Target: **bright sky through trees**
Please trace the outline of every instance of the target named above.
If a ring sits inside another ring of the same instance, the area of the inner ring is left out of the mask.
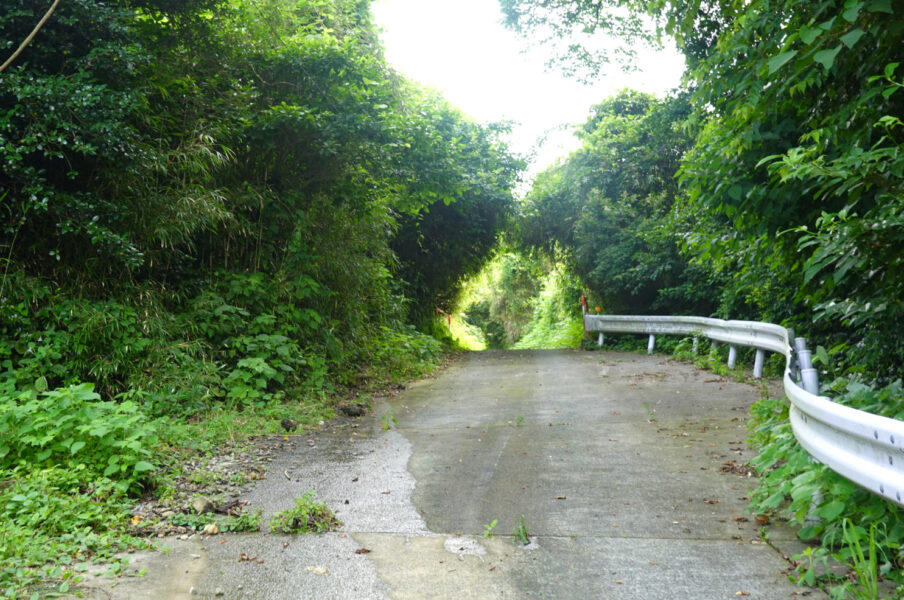
[[[372,6],[390,64],[410,78],[441,90],[451,102],[480,121],[509,120],[518,122],[511,140],[513,151],[528,153],[539,137],[548,133],[548,141],[539,151],[531,172],[535,172],[576,147],[577,143],[568,130],[567,125],[582,123],[587,117],[589,107],[612,95],[620,88],[628,87],[661,95],[679,84],[684,65],[683,58],[674,50],[658,52],[641,50],[637,72],[624,74],[615,66],[593,86],[587,86],[544,69],[545,56],[539,50],[524,54],[525,41],[503,27],[497,0],[376,0]]]

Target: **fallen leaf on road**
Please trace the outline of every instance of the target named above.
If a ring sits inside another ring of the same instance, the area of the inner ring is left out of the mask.
[[[380,492],[384,495],[392,494],[391,493],[391,491],[382,491],[384,492]]]
[[[565,500],[566,498],[566,496],[564,495],[560,495],[555,497],[556,500]]]
[[[747,522],[750,520],[746,517],[740,516],[738,517],[734,517],[734,521],[739,522]]]
[[[767,515],[763,514],[759,514],[755,516],[755,522],[759,525],[765,525],[769,523],[771,518]]]
[[[719,500],[715,499],[705,499],[702,501],[708,504],[715,504],[719,503]]]
[[[305,569],[309,572],[316,575],[326,575],[330,572],[326,567],[318,565],[314,566],[309,566]]]
[[[742,591],[739,591],[734,595],[739,596],[750,596],[750,593]]]
[[[371,552],[371,550],[366,548],[360,548],[355,550],[355,554],[366,554]]]
[[[358,482],[359,481],[359,477],[355,476],[357,477],[355,477],[350,481],[354,482]]]

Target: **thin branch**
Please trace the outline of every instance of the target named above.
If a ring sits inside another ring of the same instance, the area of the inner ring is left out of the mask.
[[[15,52],[0,66],[0,74],[12,63],[32,40],[43,26],[48,20],[58,5],[60,0],[54,0],[54,2],[36,26]]]

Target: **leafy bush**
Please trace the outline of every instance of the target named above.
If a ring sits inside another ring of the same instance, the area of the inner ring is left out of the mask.
[[[39,392],[32,390],[11,394],[8,390],[0,394],[0,469],[10,469],[20,465],[35,468],[68,465],[74,469],[87,469],[94,477],[115,479],[119,488],[125,491],[146,480],[155,467],[149,460],[157,439],[154,425],[149,422],[136,403],[129,401],[124,402],[100,401],[91,384],[82,384]]]
[[[436,364],[444,353],[444,347],[436,338],[418,331],[412,325],[404,329],[398,330],[385,327],[381,328],[379,337],[372,342],[370,354],[372,358],[371,369],[376,369],[376,373],[383,373],[389,380],[396,382],[413,377],[421,376],[431,366]]]
[[[526,329],[526,334],[513,347],[517,349],[528,348],[572,348],[580,346],[584,334],[583,323],[577,301],[580,294],[580,286],[574,276],[555,269],[544,278],[542,290],[536,299],[532,318]]]

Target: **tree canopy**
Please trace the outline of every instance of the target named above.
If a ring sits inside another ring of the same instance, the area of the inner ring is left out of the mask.
[[[442,99],[395,74],[384,59],[366,0],[119,1],[80,0],[61,4],[28,46],[0,77],[0,201],[3,211],[0,352],[8,376],[23,386],[45,375],[51,385],[102,379],[101,392],[114,395],[135,386],[158,388],[139,365],[157,361],[211,364],[227,375],[236,372],[250,338],[256,340],[267,395],[283,380],[318,385],[326,372],[338,381],[353,376],[385,329],[403,327],[410,315],[419,319],[452,296],[463,277],[480,267],[512,207],[512,191],[522,165],[499,140],[503,125],[478,125]],[[0,5],[1,52],[10,52],[28,35],[46,8],[10,0]],[[104,323],[118,310],[132,316],[104,342],[85,323]],[[230,386],[208,368],[199,368],[214,395],[229,394]],[[151,355],[175,343],[177,358]],[[92,361],[97,355],[112,357],[103,368]],[[289,341],[257,339],[271,333]]]
[[[692,140],[680,158],[678,176],[681,186],[676,201],[682,254],[720,279],[721,315],[785,322],[844,345],[847,364],[868,363],[881,380],[899,375],[904,346],[891,332],[901,319],[902,272],[900,255],[902,222],[901,116],[904,99],[899,66],[904,4],[890,0],[832,2],[760,1],[742,4],[726,1],[707,4],[677,0],[637,3],[626,0],[502,0],[508,25],[519,31],[564,37],[577,28],[585,33],[615,34],[630,42],[642,37],[651,43],[671,35],[689,64],[681,94],[688,94],[689,113],[676,117]],[[591,46],[565,53],[561,58],[590,74],[600,65]]]

